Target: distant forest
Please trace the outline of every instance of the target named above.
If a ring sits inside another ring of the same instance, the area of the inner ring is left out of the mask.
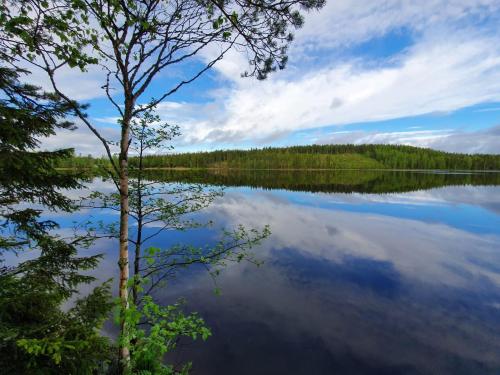
[[[196,168],[229,169],[268,170],[275,169],[303,170],[322,169],[408,169],[417,170],[421,169],[434,170],[500,170],[500,155],[450,153],[412,146],[392,145],[373,145],[322,145],[300,146],[243,150],[222,150],[207,152],[200,152],[145,156],[143,162],[145,168]],[[57,167],[76,168],[86,168],[98,165],[107,165],[107,160],[103,158],[99,159],[88,157],[74,157]],[[138,167],[138,158],[130,157],[130,167]]]

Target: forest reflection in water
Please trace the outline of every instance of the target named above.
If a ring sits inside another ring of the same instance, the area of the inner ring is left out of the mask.
[[[294,191],[321,192],[341,192],[380,193],[403,192],[447,186],[466,185],[500,185],[500,173],[484,172],[460,172],[450,173],[439,171],[391,171],[361,170],[324,170],[310,171],[292,170],[288,171],[274,170],[188,169],[184,170],[164,169],[154,169],[146,171],[146,176],[153,180],[157,181],[191,183],[199,183],[222,186],[246,186],[267,189],[284,189]]]

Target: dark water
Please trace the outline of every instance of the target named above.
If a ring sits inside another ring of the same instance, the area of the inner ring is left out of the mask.
[[[197,218],[211,218],[218,224],[212,229],[199,229],[183,233],[165,232],[150,245],[165,247],[177,242],[189,242],[197,245],[215,242],[221,227],[231,228],[238,224],[256,228],[269,224],[273,235],[254,251],[265,264],[260,267],[245,263],[229,266],[218,280],[222,295],[214,296],[213,285],[205,271],[188,270],[156,295],[167,304],[182,296],[188,300],[187,309],[198,311],[206,320],[214,334],[206,343],[182,341],[170,361],[192,361],[195,374],[500,374],[500,174],[460,174],[350,171],[346,172],[255,172],[249,173],[163,172],[155,177],[166,181],[201,182],[228,186],[223,196]],[[116,275],[116,251],[113,242],[103,242],[98,245],[108,254],[98,273],[104,278]],[[96,179],[93,188],[111,189],[109,183]],[[117,218],[109,214],[92,212],[93,216],[110,221]],[[82,220],[92,213],[82,212],[76,220]]]

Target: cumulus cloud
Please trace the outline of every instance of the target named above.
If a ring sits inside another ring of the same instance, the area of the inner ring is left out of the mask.
[[[459,23],[462,27],[464,22],[470,22],[470,19],[481,20],[491,16],[500,9],[500,2],[493,0],[429,0],[425,1],[411,0],[386,0],[382,1],[358,0],[329,1],[321,11],[309,13],[306,17],[305,25],[297,34],[297,43],[299,48],[326,47],[333,48],[357,43],[381,36],[391,31],[403,28],[418,33],[425,32],[430,29],[456,28]]]
[[[491,47],[497,39],[490,36],[473,37],[463,34],[452,37],[432,37],[416,45],[399,58],[395,65],[371,69],[360,68],[355,62],[328,67],[295,77],[276,76],[265,82],[242,81],[220,96],[212,105],[212,111],[207,111],[202,122],[185,111],[169,111],[182,114],[179,118],[188,142],[195,143],[207,143],[229,141],[237,137],[241,140],[259,140],[296,131],[332,125],[343,125],[358,122],[370,122],[424,114],[440,111],[450,111],[488,101],[500,101],[500,91],[497,84],[500,78],[500,53]]]
[[[74,121],[79,126],[74,130],[61,130],[57,131],[56,135],[40,139],[40,149],[53,150],[63,148],[74,148],[76,153],[86,156],[88,155],[97,156],[105,155],[105,148],[99,139],[83,124],[78,121]],[[99,130],[102,136],[109,141],[116,141],[119,137],[120,133],[118,127],[101,127]],[[112,152],[118,152],[117,148],[111,145]]]
[[[499,43],[500,37],[490,26],[500,7],[500,3],[488,0],[466,1],[453,1],[433,0],[424,2],[392,0],[381,2],[344,0],[328,3],[323,10],[306,15],[305,27],[297,32],[294,46],[291,52],[291,69],[275,74],[266,82],[239,79],[239,74],[245,66],[245,56],[232,51],[215,69],[233,84],[216,95],[211,107],[200,121],[185,111],[180,119],[185,134],[184,141],[190,144],[233,143],[236,139],[260,143],[277,139],[295,131],[334,125],[342,125],[358,122],[372,122],[437,112],[447,112],[479,103],[500,100],[500,93],[495,83],[500,77],[500,55],[493,46]],[[402,50],[399,54],[373,65],[359,58],[337,59],[342,49],[403,29],[414,35],[414,44]],[[308,64],[308,60],[322,60],[322,64]]]
[[[71,98],[78,101],[86,101],[105,96],[105,91],[101,88],[105,81],[105,73],[100,66],[92,65],[87,67],[87,71],[83,73],[78,69],[73,69],[65,66],[57,70],[55,75],[58,88],[66,95]],[[23,67],[30,71],[29,75],[22,79],[49,92],[54,92],[53,87],[48,76],[44,71],[24,62]]]
[[[346,131],[332,132],[323,137],[316,139],[314,143],[323,144],[401,144],[430,148],[450,152],[481,153],[494,154],[499,153],[500,135],[500,125],[488,129],[470,132],[450,129],[446,130],[424,130],[392,132],[360,131]]]

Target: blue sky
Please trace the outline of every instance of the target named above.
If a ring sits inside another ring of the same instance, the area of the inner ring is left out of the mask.
[[[496,153],[500,151],[500,32],[500,2],[491,0],[452,0],[400,1],[337,0],[328,2],[322,11],[307,14],[304,27],[295,33],[296,39],[290,50],[288,68],[264,81],[239,77],[246,66],[245,56],[236,52],[230,54],[210,72],[163,103],[157,110],[163,120],[180,125],[183,134],[175,143],[177,151],[186,151],[322,143],[379,143],[408,144],[450,151]],[[89,117],[110,138],[117,134],[116,115],[102,93],[102,72],[95,68],[84,76],[75,71],[64,73],[60,80],[68,94],[90,104]],[[83,127],[71,134],[65,133],[46,142],[47,147],[73,146],[81,153],[101,154],[101,147]],[[143,99],[159,95],[162,90],[201,66],[211,53],[207,50],[187,65],[163,72]]]

